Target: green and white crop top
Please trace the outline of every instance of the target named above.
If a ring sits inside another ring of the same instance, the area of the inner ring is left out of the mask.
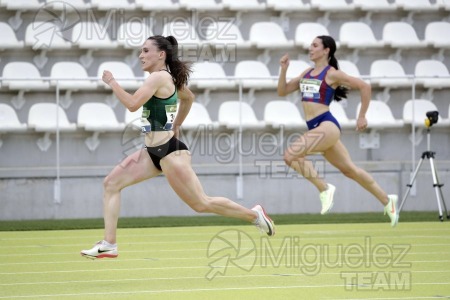
[[[168,131],[172,130],[173,123],[175,119],[177,111],[177,91],[175,87],[175,92],[169,97],[164,99],[154,96],[151,97],[143,106],[141,121],[141,129],[143,133],[147,133],[153,131]]]

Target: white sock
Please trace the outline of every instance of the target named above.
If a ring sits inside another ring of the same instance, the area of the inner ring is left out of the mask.
[[[117,246],[116,242],[115,244],[111,244],[105,240],[103,240],[103,245],[104,245],[108,247],[116,247]]]

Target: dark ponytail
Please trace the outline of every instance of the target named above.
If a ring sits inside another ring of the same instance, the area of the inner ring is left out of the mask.
[[[171,36],[164,37],[160,35],[156,35],[148,38],[148,40],[152,40],[158,49],[160,51],[164,51],[166,54],[166,58],[165,62],[174,80],[175,85],[177,89],[182,89],[188,82],[189,77],[191,72],[191,67],[189,63],[179,60],[178,53],[178,43],[175,37]]]
[[[330,48],[328,60],[329,58],[329,64],[337,70],[339,69],[338,61],[334,55],[336,51],[336,43],[334,39],[330,36],[324,35],[320,36],[317,37],[321,39],[324,47],[324,49],[329,48],[329,50]],[[335,91],[334,98],[337,101],[339,101],[347,97],[348,89],[342,86],[338,86]]]

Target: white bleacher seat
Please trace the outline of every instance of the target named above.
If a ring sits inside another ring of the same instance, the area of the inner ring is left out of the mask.
[[[166,11],[177,11],[181,8],[180,7],[179,3],[175,3],[171,0],[160,0],[156,1],[140,0],[135,0],[136,7],[141,9],[145,11],[157,12]]]
[[[236,85],[235,81],[228,78],[227,77],[224,70],[220,64],[215,62],[209,62],[200,62],[193,64],[192,68],[193,72],[190,78],[190,84],[194,85],[201,89],[230,89],[235,87]]]
[[[412,81],[410,78],[406,78],[406,74],[401,64],[393,60],[376,60],[371,63],[370,70],[370,76],[374,78],[370,79],[371,83],[382,87],[399,88],[404,87],[408,87],[412,85]]]
[[[363,11],[372,12],[379,12],[394,11],[398,9],[398,8],[394,1],[394,3],[390,2],[387,0],[353,0],[353,2],[355,6]]]
[[[107,89],[110,89],[109,85],[105,84],[101,79],[104,71],[107,70],[111,72],[116,80],[122,88],[127,89],[137,89],[143,84],[137,80],[135,75],[133,71],[130,66],[123,62],[117,61],[107,61],[109,62],[104,62],[99,65],[97,73],[98,79],[99,77],[98,85],[103,87]]]
[[[450,48],[450,35],[445,33],[450,32],[450,22],[436,21],[434,22],[430,22],[426,25],[425,32],[425,41],[431,44],[436,48],[440,48],[442,47],[446,48]]]
[[[204,105],[197,102],[193,102],[190,110],[186,118],[182,124],[182,129],[195,131],[199,129],[199,127],[211,129],[214,129],[218,127],[218,122],[214,122],[212,121],[208,112]]]
[[[403,120],[399,120],[395,119],[391,110],[389,106],[384,101],[371,100],[368,109],[366,113],[366,117],[368,124],[368,129],[376,129],[395,128],[399,128],[404,126]],[[358,117],[361,106],[361,103],[358,103],[356,111],[356,118]]]
[[[309,63],[301,60],[291,60],[290,59],[289,66],[286,73],[286,77],[288,80],[299,76],[303,73],[302,72],[312,67],[311,66]],[[279,74],[281,70],[281,68],[280,67],[279,70]]]
[[[25,45],[30,47],[34,50],[43,49],[41,50],[62,49],[66,49],[71,48],[72,44],[68,41],[64,39],[61,29],[56,25],[52,22],[33,22],[27,25],[25,36]]]
[[[228,129],[237,130],[241,121],[242,130],[251,129],[264,129],[265,125],[264,121],[260,121],[257,119],[253,109],[249,104],[245,102],[235,101],[225,101],[220,105],[218,115],[218,119],[219,125],[224,126]]]
[[[224,7],[230,10],[239,11],[248,11],[259,10],[263,10],[266,8],[265,3],[261,3],[256,0],[222,0],[222,3]]]
[[[116,117],[115,113],[111,107],[104,103],[94,102],[89,102],[81,105],[78,111],[77,122],[77,126],[85,130],[86,131],[93,132],[93,135],[85,140],[86,145],[90,151],[94,151],[99,146],[100,142],[98,137],[101,132],[118,132],[122,131],[125,127],[125,123],[119,123]]]
[[[87,3],[83,0],[71,0],[70,2],[58,1],[52,1],[47,3],[47,5],[51,5],[52,9],[59,11],[72,12],[81,11],[85,11],[92,8],[91,3]]]
[[[356,120],[354,119],[349,119],[346,112],[344,108],[340,103],[336,101],[332,101],[330,104],[329,109],[332,115],[336,118],[340,125],[342,129],[353,129],[353,131],[356,127]]]
[[[0,133],[13,132],[21,132],[27,130],[27,124],[21,123],[18,118],[18,117],[14,108],[7,104],[1,103],[0,104]]]
[[[148,38],[148,37],[153,36],[153,33],[148,25],[143,21],[132,21],[126,22],[121,24],[118,29],[117,34],[117,43],[127,49],[137,49],[141,47]]]
[[[295,33],[295,44],[308,50],[312,42],[317,36],[324,35],[329,35],[329,31],[324,25],[317,23],[306,22],[304,23],[300,23],[297,27]]]
[[[319,0],[310,0],[311,6],[312,7],[318,9],[322,11],[330,11],[334,12],[339,11],[351,11],[355,8],[353,4],[351,3],[347,3],[346,0],[325,0],[327,1]]]
[[[3,0],[5,5],[8,10],[20,10],[24,11],[29,10],[37,10],[43,6],[43,3],[39,2],[39,0]]]
[[[71,40],[73,43],[82,49],[116,49],[117,43],[112,41],[109,36],[106,27],[96,22],[77,22],[73,28]]]
[[[10,90],[23,90],[27,91],[32,90],[47,90],[49,87],[49,83],[43,80],[39,71],[34,65],[28,62],[18,62],[16,61],[7,63],[4,67],[2,77],[4,78],[2,82],[3,86],[8,86]],[[11,80],[13,79],[20,79],[18,80]]]
[[[44,133],[44,137],[37,139],[37,145],[41,151],[47,151],[53,142],[50,139],[50,134],[55,133],[59,129],[60,132],[74,132],[77,128],[76,124],[69,122],[67,116],[62,108],[54,103],[36,103],[31,106],[29,111],[28,118],[28,127],[38,132]]]
[[[404,123],[410,125],[414,122],[415,126],[419,128],[425,128],[425,124],[426,114],[429,111],[438,111],[438,110],[435,104],[429,100],[423,99],[410,99],[405,102],[403,109],[403,119]],[[446,122],[442,122],[443,117],[439,113],[438,122],[434,126],[438,127],[446,125]],[[413,112],[413,104],[414,106],[414,115]]]
[[[58,107],[55,103],[34,103],[30,108],[28,118],[28,126],[38,132],[56,132],[58,126],[60,131],[76,131],[76,124],[69,122],[67,116],[62,107]]]
[[[113,9],[128,10],[135,10],[136,7],[134,3],[131,3],[127,0],[110,0],[106,1],[102,0],[91,0],[91,5],[97,9],[101,11],[102,10],[109,10]]]
[[[236,63],[234,75],[238,80],[241,80],[244,88],[258,89],[267,88],[275,88],[277,85],[277,80],[271,79],[271,75],[269,70],[265,64],[259,61],[249,60],[243,60]]]
[[[423,12],[426,11],[437,11],[439,8],[439,1],[431,2],[428,0],[396,0],[395,3],[396,5],[404,10],[409,11]]]
[[[185,20],[178,20],[174,21],[171,21],[164,23],[162,33],[163,36],[167,36],[171,35],[176,37],[178,42],[179,46],[183,47],[192,48],[198,48],[202,43],[198,34],[194,26],[193,26],[188,22],[183,21]]]
[[[283,29],[277,24],[273,22],[256,22],[251,25],[249,36],[249,40],[258,48],[267,49],[285,49],[290,48],[294,46],[294,41],[288,40],[285,35]]]
[[[376,39],[372,30],[370,26],[365,23],[361,22],[346,22],[341,25],[339,35],[339,39],[340,45],[345,46],[351,48],[363,49],[370,48],[379,48],[384,47],[384,42]]]
[[[235,23],[231,22],[221,21],[213,22],[207,26],[204,43],[207,43],[216,47],[227,47],[246,48],[250,48],[252,45],[250,41],[243,39],[241,32],[239,28]]]
[[[276,11],[291,12],[305,11],[309,11],[311,8],[309,3],[305,3],[301,0],[286,0],[282,1],[276,0],[266,0],[266,2],[267,8],[272,9]]]
[[[139,109],[133,112],[132,112],[127,109],[125,109],[125,112],[124,121],[126,125],[126,126],[130,126],[134,129],[141,131],[141,119],[143,108],[144,107],[140,107]]]
[[[264,120],[266,125],[270,126],[275,129],[283,128],[288,130],[297,129],[305,129],[307,128],[305,120],[302,117],[297,107],[294,103],[284,100],[273,100],[268,102],[265,106],[264,113]]]
[[[416,63],[415,69],[416,83],[421,84],[426,88],[435,88],[433,89],[450,88],[450,75],[449,71],[443,62],[435,60],[421,60]]]
[[[439,60],[443,61],[445,57],[444,56],[444,52],[446,49],[450,49],[450,35],[445,33],[450,32],[450,22],[437,21],[435,22],[430,22],[426,25],[425,30],[424,39],[428,44],[432,45],[435,49],[440,50],[436,56]]]
[[[9,49],[22,49],[24,45],[24,42],[18,40],[13,29],[9,24],[2,22],[0,22],[0,39],[1,41],[0,46],[0,50]]]
[[[2,75],[3,79],[2,84],[3,87],[7,87],[9,90],[13,90],[18,91],[18,95],[12,98],[12,103],[16,109],[20,109],[24,105],[25,101],[24,94],[27,91],[38,91],[47,90],[50,86],[49,82],[43,80],[39,71],[33,64],[26,62],[10,62],[5,64]]]
[[[56,62],[52,67],[50,76],[54,79],[50,82],[52,86],[58,86],[61,91],[67,91],[65,95],[60,101],[61,106],[66,109],[70,106],[73,101],[71,95],[73,91],[84,90],[93,90],[97,88],[97,82],[90,80],[85,68],[78,63],[74,62],[62,62]],[[57,79],[61,79],[58,82]]]
[[[2,147],[3,141],[1,140],[1,136],[2,134],[11,133],[23,132],[27,130],[27,124],[21,123],[19,120],[14,108],[6,104],[0,103],[0,148]]]
[[[349,75],[357,78],[361,77],[361,75],[359,69],[356,64],[350,61],[346,60],[339,60],[338,62],[338,66],[340,70]]]
[[[369,132],[361,132],[359,135],[359,145],[361,149],[378,149],[380,146],[380,134],[378,131],[381,129],[399,128],[404,126],[403,120],[396,120],[393,115],[389,107],[385,102],[381,101],[372,100],[366,113],[366,117],[368,125]],[[361,106],[361,103],[359,103],[356,110],[356,118],[358,117]]]
[[[216,11],[224,9],[222,3],[218,3],[214,0],[198,0],[194,1],[190,0],[179,0],[179,3],[181,7],[187,9],[187,10],[208,11]]]
[[[427,42],[420,40],[419,39],[416,32],[413,27],[409,24],[405,22],[399,22],[396,21],[392,22],[388,22],[384,25],[382,35],[382,40],[388,45],[394,48],[402,48],[406,49],[413,48],[422,48],[427,46]]]

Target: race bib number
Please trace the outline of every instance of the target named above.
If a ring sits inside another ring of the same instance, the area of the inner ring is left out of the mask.
[[[142,111],[141,122],[141,130],[144,134],[145,133],[151,132],[151,124],[148,120],[148,118],[150,115],[150,110],[143,109],[145,110]]]
[[[303,79],[300,84],[300,89],[303,97],[307,98],[320,99],[320,87],[322,82],[321,80],[313,79]]]
[[[177,112],[177,106],[176,104],[174,105],[165,105],[166,114],[167,118],[167,121],[164,127],[165,130],[171,130],[173,126],[173,123],[175,119]]]

